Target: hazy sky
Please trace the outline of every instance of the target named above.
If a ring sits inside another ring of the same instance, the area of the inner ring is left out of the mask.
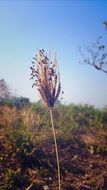
[[[57,51],[61,77],[62,86],[64,91],[64,99],[63,101],[67,103],[71,102],[76,103],[85,103],[92,104],[98,106],[102,106],[107,105],[107,75],[101,72],[96,70],[88,65],[79,64],[80,59],[79,46],[83,47],[90,44],[91,42],[95,41],[97,37],[101,35],[105,35],[105,31],[103,25],[102,26],[103,21],[107,20],[107,1],[102,0],[102,1],[93,0],[87,1],[79,0],[72,1],[74,0],[60,0],[56,1],[52,0],[48,1],[43,0],[36,0],[34,1],[30,0],[24,1],[26,0],[14,0],[12,1],[0,0],[0,78],[4,78],[9,85],[13,92],[20,96],[29,97],[31,101],[36,101],[40,98],[36,89],[32,89],[32,81],[29,80],[30,76],[30,68],[33,55],[34,56],[37,49],[45,49],[46,51],[51,50],[52,54]]]

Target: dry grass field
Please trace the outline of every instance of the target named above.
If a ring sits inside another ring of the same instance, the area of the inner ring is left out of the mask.
[[[57,190],[58,185],[57,176],[57,169],[55,151],[54,143],[49,116],[49,114],[45,107],[38,103],[23,107],[19,108],[10,104],[11,105],[1,105],[0,108],[0,190]],[[61,172],[61,186],[62,190],[107,190],[107,109],[97,109],[92,106],[84,105],[61,105],[59,102],[55,107],[53,111],[54,120],[58,146],[59,153],[59,157]]]

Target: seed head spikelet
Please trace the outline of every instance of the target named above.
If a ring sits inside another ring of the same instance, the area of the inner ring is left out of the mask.
[[[38,50],[33,62],[33,67],[31,67],[32,72],[31,75],[31,79],[35,79],[34,80],[33,86],[37,86],[42,99],[47,106],[49,107],[53,107],[61,91],[60,75],[59,72],[58,66],[56,52],[55,55],[53,63],[50,60],[50,51],[49,54],[49,59],[44,51],[45,50]]]

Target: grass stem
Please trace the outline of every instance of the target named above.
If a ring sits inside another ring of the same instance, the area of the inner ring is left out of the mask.
[[[57,189],[61,190],[61,183],[60,170],[59,159],[58,152],[58,148],[56,138],[54,125],[53,118],[52,109],[50,108],[49,112],[50,110],[51,125],[52,123],[52,130],[54,139],[55,149],[56,154],[57,166],[58,182],[59,188]]]

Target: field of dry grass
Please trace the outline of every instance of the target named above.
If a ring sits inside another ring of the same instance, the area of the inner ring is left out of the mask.
[[[27,107],[18,108],[14,106],[6,105],[1,105],[0,108],[0,190],[57,190],[58,185],[57,178],[57,170],[55,152],[53,137],[51,129],[50,124],[49,114],[45,107],[42,106],[37,104],[32,104]],[[59,104],[54,107],[53,113],[59,153],[59,157],[61,170],[61,186],[62,190],[107,190],[107,108],[100,110],[95,108],[91,106],[83,105],[63,105]]]

